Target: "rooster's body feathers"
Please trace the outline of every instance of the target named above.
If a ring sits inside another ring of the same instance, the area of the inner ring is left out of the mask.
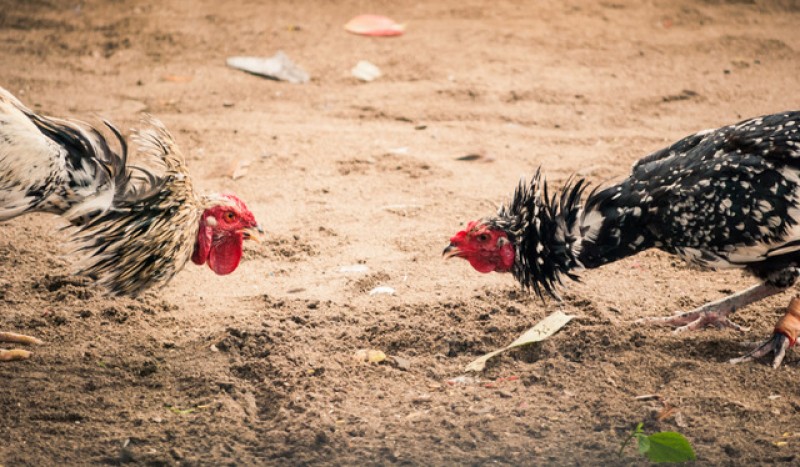
[[[657,247],[704,268],[744,268],[765,280],[785,269],[800,264],[800,125],[800,112],[787,112],[748,120],[716,130],[699,132],[637,162],[628,178],[618,185],[602,190],[589,197],[584,208],[582,225],[586,232],[580,243],[579,260],[587,267],[597,266],[651,247]]]
[[[196,196],[186,169],[183,156],[171,135],[159,120],[152,118],[148,120],[149,128],[138,133],[134,139],[140,153],[148,157],[158,166],[158,171],[130,165],[128,183],[119,187],[112,207],[98,215],[81,227],[77,235],[79,249],[87,253],[80,267],[81,273],[93,276],[112,293],[135,296],[154,285],[163,285],[184,267],[192,252],[199,227],[199,220],[202,212],[200,200]]]
[[[121,144],[121,152],[114,151],[104,137],[94,129],[78,122],[49,118],[36,115],[5,90],[0,87],[0,222],[29,212],[47,212],[62,215],[75,224],[80,224],[93,215],[106,210],[110,207],[120,175],[125,173],[125,143],[115,128],[108,125]]]

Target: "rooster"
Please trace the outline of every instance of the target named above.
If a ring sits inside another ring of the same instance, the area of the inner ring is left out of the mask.
[[[500,207],[495,216],[472,222],[451,238],[443,256],[465,258],[478,272],[510,272],[523,288],[531,289],[540,297],[546,294],[556,298],[564,277],[577,280],[579,270],[595,268],[651,248],[658,248],[704,269],[739,268],[761,280],[759,284],[691,311],[664,318],[650,318],[643,321],[676,327],[676,332],[696,330],[709,325],[746,330],[728,319],[729,314],[742,307],[785,290],[797,282],[800,262],[800,110],[750,119],[730,126],[695,133],[634,163],[630,176],[616,185],[587,191],[586,179],[572,179],[560,191],[552,193],[538,171],[529,183],[521,181],[509,203]],[[800,300],[794,299],[776,326],[772,337],[732,363],[748,361],[774,352],[773,367],[777,368],[800,334]]]
[[[127,161],[128,145],[119,131],[108,122],[103,122],[114,136],[119,147],[116,151],[99,131],[84,123],[37,115],[4,89],[0,87],[0,221],[35,212],[53,213],[63,217],[71,224],[76,251],[83,256],[76,269],[78,274],[94,278],[109,294],[135,297],[150,288],[164,286],[181,270],[190,258],[197,265],[207,264],[218,275],[229,274],[237,268],[242,255],[243,239],[261,239],[263,231],[243,201],[231,194],[196,195],[181,153],[173,138],[160,121],[150,118],[148,127],[134,137],[140,151],[155,161],[156,169],[130,165]],[[37,339],[10,333],[0,333],[0,342],[38,343]],[[14,355],[25,357],[27,353],[17,351],[13,354],[0,352],[0,362]]]

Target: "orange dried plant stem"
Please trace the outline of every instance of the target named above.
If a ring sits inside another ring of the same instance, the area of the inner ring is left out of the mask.
[[[0,362],[4,362],[20,360],[28,359],[30,357],[31,353],[28,351],[20,349],[14,349],[10,350],[0,350]]]
[[[775,327],[775,332],[779,332],[789,338],[790,347],[794,346],[800,333],[800,297],[794,297],[790,303],[784,316],[780,318]]]
[[[36,338],[20,334],[9,332],[0,332],[0,342],[4,342],[24,344],[31,345],[40,345],[44,343]]]

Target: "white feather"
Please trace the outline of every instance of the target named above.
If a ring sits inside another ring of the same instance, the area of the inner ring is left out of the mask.
[[[66,178],[65,151],[43,135],[32,122],[18,107],[22,105],[4,89],[0,88],[0,220],[6,220],[21,214],[44,199],[26,196],[31,190],[51,186],[57,186]]]
[[[592,241],[596,240],[605,218],[597,209],[584,214],[581,224],[583,228],[589,228],[583,237],[585,240]]]
[[[98,212],[105,212],[111,207],[114,196],[114,187],[112,186],[98,192],[94,195],[86,198],[81,202],[77,204],[63,214],[64,217],[68,219],[72,219]]]

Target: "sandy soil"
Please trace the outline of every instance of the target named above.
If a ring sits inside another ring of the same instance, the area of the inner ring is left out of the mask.
[[[621,459],[616,453],[626,432],[642,420],[647,431],[678,430],[691,440],[702,465],[796,464],[800,459],[800,370],[796,351],[777,372],[763,362],[731,367],[726,361],[743,351],[738,342],[766,338],[790,297],[788,293],[737,312],[735,321],[753,328],[744,335],[714,330],[679,336],[630,324],[637,318],[688,309],[754,283],[736,273],[699,272],[654,251],[584,274],[584,283],[570,285],[564,304],[540,301],[520,292],[509,276],[476,274],[465,262],[442,262],[440,252],[462,223],[490,213],[520,179],[540,166],[557,186],[573,173],[601,183],[624,176],[634,160],[690,132],[800,105],[800,5],[793,1],[582,1],[294,2],[0,0],[0,84],[42,113],[94,120],[100,115],[131,129],[146,111],[158,116],[175,132],[201,190],[240,193],[270,233],[267,244],[250,247],[238,272],[225,278],[190,264],[169,287],[138,300],[108,298],[86,281],[72,277],[60,219],[32,215],[0,225],[0,329],[34,334],[47,342],[30,361],[0,365],[0,465],[105,464],[190,465],[327,464],[482,464],[619,465],[643,462],[631,447]],[[498,357],[481,377],[495,384],[447,385],[474,357],[503,345],[556,308],[579,317],[544,345]],[[229,55],[270,55],[282,49],[314,77],[306,86],[273,82],[225,67]],[[373,39],[346,34],[341,27],[351,16],[368,11],[387,14],[409,26],[403,38]],[[351,355],[366,347],[405,359],[408,366],[356,364]],[[377,64],[386,76],[366,85],[348,73],[361,58]],[[659,393],[679,413],[659,421],[660,402],[634,400],[634,396]],[[396,288],[395,296],[368,296],[378,284]],[[232,181],[230,167],[250,162],[246,176]],[[342,273],[341,266],[366,265],[367,273]],[[455,160],[474,153],[486,156],[480,162]]]

